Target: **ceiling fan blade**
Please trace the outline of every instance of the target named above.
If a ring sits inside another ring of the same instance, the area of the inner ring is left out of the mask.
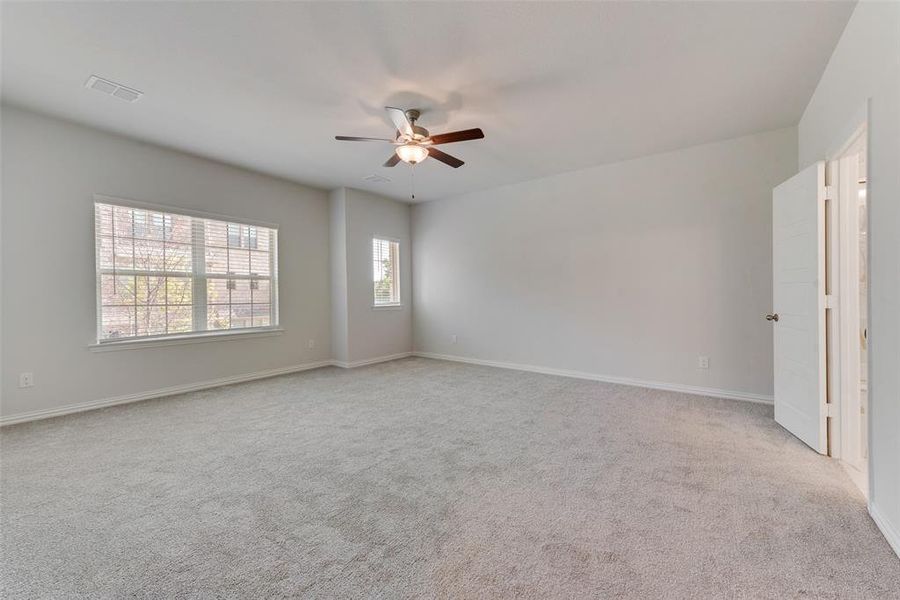
[[[431,157],[448,165],[454,168],[458,168],[464,164],[464,161],[458,159],[433,147],[428,147],[428,153]]]
[[[479,128],[470,129],[434,135],[430,138],[433,145],[457,142],[484,138],[484,132]]]
[[[388,142],[390,143],[394,141],[389,139],[383,138],[360,137],[352,136],[335,136],[335,139],[341,141],[356,141],[379,142]]]
[[[403,109],[392,107],[384,107],[399,132],[411,138],[413,134],[412,126]]]
[[[382,165],[385,167],[393,167],[398,164],[400,160],[399,156],[395,153]]]

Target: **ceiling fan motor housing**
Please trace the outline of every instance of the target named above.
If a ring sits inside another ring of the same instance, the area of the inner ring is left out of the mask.
[[[413,134],[411,138],[402,134],[397,136],[400,141],[421,141],[426,139],[430,136],[428,130],[415,124],[421,114],[419,110],[415,109],[406,109],[404,112],[410,124]]]
[[[416,125],[412,125],[413,135],[409,136],[399,132],[398,131],[396,139],[400,142],[420,142],[426,140],[430,135],[428,130],[422,127]]]

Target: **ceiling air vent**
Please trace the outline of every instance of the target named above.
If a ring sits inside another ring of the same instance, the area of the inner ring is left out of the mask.
[[[96,90],[128,102],[135,102],[143,96],[143,92],[137,90],[97,76],[92,74],[85,83],[86,88]]]
[[[387,183],[392,180],[388,178],[377,174],[372,174],[362,178],[366,181],[377,183]]]

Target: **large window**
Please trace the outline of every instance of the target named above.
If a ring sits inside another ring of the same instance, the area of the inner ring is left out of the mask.
[[[400,304],[399,274],[399,245],[397,241],[387,239],[373,238],[373,269],[374,291],[374,306],[396,306]]]
[[[272,228],[97,202],[95,206],[96,257],[98,300],[98,342],[248,328],[270,328],[277,325],[277,230]]]

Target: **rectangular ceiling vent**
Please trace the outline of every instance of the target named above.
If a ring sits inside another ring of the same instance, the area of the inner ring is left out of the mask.
[[[362,178],[366,181],[377,183],[387,183],[392,180],[388,178],[377,174],[372,174]]]
[[[85,83],[86,88],[96,90],[128,102],[135,102],[143,96],[143,92],[97,76],[92,74]]]

